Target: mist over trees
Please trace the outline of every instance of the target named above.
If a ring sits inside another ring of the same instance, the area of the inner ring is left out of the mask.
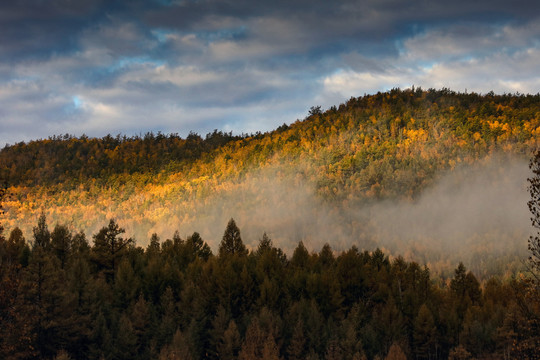
[[[267,133],[238,136],[217,131],[204,136],[191,133],[184,139],[177,135],[151,134],[135,137],[107,136],[102,139],[64,136],[8,146],[0,151],[0,172],[10,181],[8,211],[1,221],[8,230],[18,227],[27,235],[43,212],[52,223],[61,223],[94,234],[112,217],[122,223],[127,235],[145,246],[153,233],[170,234],[177,230],[185,237],[198,231],[213,250],[217,252],[223,225],[232,217],[242,225],[243,240],[248,249],[255,249],[259,235],[266,231],[288,255],[300,240],[311,250],[320,248],[331,239],[333,248],[341,251],[355,245],[362,249],[384,248],[387,253],[429,265],[436,274],[452,272],[451,263],[462,261],[479,276],[508,275],[516,271],[526,250],[521,243],[527,232],[526,197],[527,162],[538,145],[540,130],[540,99],[539,95],[458,93],[445,89],[439,90],[414,88],[352,98],[345,103],[325,111],[316,106],[309,110],[306,118]]]

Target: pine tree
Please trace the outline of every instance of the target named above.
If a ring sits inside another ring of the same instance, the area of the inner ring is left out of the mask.
[[[309,253],[302,241],[300,241],[294,251],[291,259],[291,263],[293,266],[302,268],[307,266],[309,261]]]
[[[325,360],[339,360],[343,359],[343,355],[341,349],[339,345],[339,341],[337,339],[333,338],[328,342],[327,347],[325,358]]]
[[[436,339],[436,329],[433,317],[431,312],[427,306],[424,303],[420,308],[414,323],[413,340],[414,338],[414,347],[417,359],[430,359],[434,354],[434,350]]]
[[[38,220],[38,225],[33,228],[34,247],[39,247],[48,250],[50,245],[51,236],[46,223],[46,217],[43,213]]]
[[[181,330],[177,330],[174,335],[171,343],[162,349],[160,353],[159,360],[192,360],[193,358],[191,351],[189,342],[187,338]]]
[[[448,359],[451,360],[468,360],[472,359],[472,355],[462,346],[460,345],[450,350]]]
[[[117,306],[121,308],[127,308],[136,298],[140,288],[140,283],[139,278],[135,272],[129,259],[127,257],[122,260],[118,266],[118,269],[116,273],[114,285],[114,299]]]
[[[160,308],[161,320],[158,326],[156,335],[153,337],[156,339],[158,348],[160,348],[166,344],[170,343],[173,337],[177,327],[178,318],[178,314],[176,308],[176,303],[174,297],[173,291],[171,287],[167,287],[161,296],[160,301]]]
[[[265,253],[265,252],[270,251],[273,249],[273,243],[272,241],[264,231],[262,238],[260,239],[258,247],[256,253],[259,257],[260,256]]]
[[[206,261],[213,254],[208,244],[205,242],[203,240],[198,232],[194,232],[191,236],[188,237],[186,241],[186,245],[193,258],[192,260],[198,257]]]
[[[160,253],[160,240],[159,236],[155,233],[153,233],[150,240],[149,244],[147,247],[146,251],[146,255],[150,258],[158,256]]]
[[[35,246],[32,251],[28,266],[25,270],[23,281],[21,285],[24,292],[29,306],[26,311],[35,313],[36,317],[35,329],[36,335],[36,342],[35,346],[41,356],[46,358],[51,357],[61,348],[69,346],[71,342],[76,341],[78,337],[73,326],[75,324],[76,300],[74,295],[66,285],[67,281],[65,271],[60,268],[58,259],[41,246]]]
[[[60,261],[61,268],[64,269],[69,258],[71,254],[72,240],[72,235],[66,226],[61,225],[57,224],[51,234],[51,247],[53,252]]]
[[[94,237],[94,245],[92,249],[91,257],[92,261],[98,265],[99,269],[103,271],[109,281],[114,283],[114,279],[120,259],[125,255],[128,245],[133,243],[133,239],[124,239],[118,236],[125,232],[113,219],[111,219],[108,226],[101,229]]]
[[[401,347],[396,343],[394,342],[391,346],[385,359],[386,360],[407,360],[407,358]]]
[[[0,269],[0,358],[7,359],[30,359],[38,357],[38,353],[35,347],[37,317],[35,308],[31,302],[24,296],[24,292],[21,286],[20,272],[17,266],[2,264]]]
[[[239,360],[280,360],[279,351],[274,337],[271,332],[263,330],[256,319],[251,323],[246,332],[245,340],[244,341],[238,357]]]
[[[304,329],[303,322],[301,318],[299,318],[293,330],[292,336],[289,345],[287,349],[288,358],[291,360],[300,360],[304,358],[305,349],[306,345],[306,340],[304,334]]]
[[[248,252],[245,246],[242,241],[240,231],[235,221],[231,218],[228,223],[221,242],[219,246],[219,256],[222,257],[233,255],[245,256]]]
[[[119,321],[118,326],[118,330],[114,344],[114,351],[116,359],[135,359],[137,354],[137,336],[135,333],[132,322],[126,314],[122,314]]]
[[[146,359],[150,357],[150,338],[152,333],[151,320],[151,309],[149,304],[145,299],[143,295],[141,294],[138,299],[132,307],[130,317],[136,339],[137,358],[142,359]]]
[[[231,320],[226,330],[223,335],[221,342],[218,347],[218,354],[220,360],[233,360],[238,358],[238,354],[240,350],[242,344],[242,340],[235,321]]]
[[[28,245],[20,228],[16,227],[11,231],[9,238],[5,244],[5,252],[3,261],[7,261],[8,265],[11,264],[19,264],[24,267],[28,266],[28,262],[30,254],[30,249]]]

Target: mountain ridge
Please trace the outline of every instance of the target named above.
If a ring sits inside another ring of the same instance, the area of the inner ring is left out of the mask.
[[[281,247],[291,250],[300,239],[313,248],[319,248],[329,236],[333,247],[347,248],[352,240],[363,248],[385,247],[376,236],[367,232],[371,219],[363,210],[382,201],[413,203],[419,201],[425,190],[436,186],[443,177],[461,168],[476,167],[493,159],[497,163],[493,178],[500,177],[507,165],[518,161],[524,164],[516,171],[522,178],[528,160],[539,144],[540,124],[540,95],[463,94],[446,90],[424,90],[418,88],[392,91],[350,99],[345,104],[323,111],[314,106],[306,118],[269,132],[238,136],[217,131],[203,138],[195,133],[183,139],[176,135],[150,134],[144,137],[56,138],[6,147],[0,153],[2,173],[11,184],[3,222],[9,230],[19,225],[28,235],[42,212],[52,222],[58,222],[89,233],[95,232],[110,218],[115,218],[143,245],[153,232],[166,236],[178,229],[182,235],[198,231],[215,247],[225,222],[233,216],[242,224],[248,239],[247,246],[254,246],[263,231],[268,231]],[[501,248],[498,254],[514,253],[518,250]],[[396,244],[410,244],[401,239],[393,245],[391,253],[398,250]]]

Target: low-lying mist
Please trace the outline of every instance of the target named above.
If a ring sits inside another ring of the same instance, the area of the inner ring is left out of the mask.
[[[27,210],[23,206],[7,208],[12,217],[6,227],[20,226],[29,240],[39,215],[43,210],[50,226],[58,223],[67,225],[75,231],[83,230],[89,239],[112,217],[126,230],[126,235],[134,237],[138,245],[146,247],[152,233],[157,233],[161,239],[171,238],[177,229],[182,239],[197,231],[216,252],[229,218],[234,218],[240,228],[243,240],[253,250],[265,231],[276,245],[291,255],[300,240],[309,250],[317,253],[326,242],[337,252],[355,246],[361,250],[371,251],[378,247],[391,256],[399,256],[428,265],[435,274],[450,275],[460,260],[480,277],[486,274],[508,275],[516,271],[527,254],[527,240],[531,230],[528,208],[527,179],[530,175],[527,162],[522,159],[492,156],[471,165],[463,165],[438,176],[415,200],[387,200],[364,202],[350,200],[326,201],[317,196],[316,187],[300,174],[283,174],[278,165],[252,171],[234,181],[224,184],[214,183],[187,195],[177,196],[185,186],[172,181],[162,187],[131,189],[127,185],[119,189],[76,190],[38,208]]]
[[[461,260],[478,274],[496,271],[502,273],[514,270],[520,259],[526,257],[528,236],[531,231],[528,208],[527,178],[531,175],[525,160],[493,157],[471,165],[465,165],[443,174],[415,200],[387,200],[367,205],[348,202],[333,204],[323,201],[315,195],[315,189],[297,178],[293,180],[277,176],[271,172],[249,176],[235,188],[215,195],[200,204],[194,204],[194,210],[198,215],[195,220],[179,225],[180,234],[184,236],[197,230],[216,250],[229,218],[234,218],[241,229],[244,242],[253,249],[265,231],[276,244],[290,254],[301,240],[309,250],[318,252],[326,242],[336,251],[347,249],[354,245],[360,249],[372,250],[378,247],[395,256],[400,255],[430,266],[434,271],[447,273]],[[161,229],[170,234],[174,229]]]

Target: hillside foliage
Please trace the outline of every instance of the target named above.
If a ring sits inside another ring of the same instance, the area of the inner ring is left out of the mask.
[[[7,230],[19,227],[28,235],[41,213],[52,222],[66,224],[74,231],[97,232],[102,224],[112,217],[121,221],[129,234],[145,243],[152,233],[171,233],[178,229],[184,235],[200,230],[213,249],[217,249],[222,224],[232,215],[244,224],[257,225],[256,229],[248,229],[248,247],[255,248],[257,234],[266,231],[274,232],[276,241],[290,252],[300,239],[310,243],[313,219],[330,218],[326,236],[333,236],[332,245],[344,250],[350,246],[348,239],[362,240],[361,249],[377,246],[364,232],[370,226],[360,217],[352,217],[356,210],[384,200],[413,202],[443,175],[467,164],[478,164],[491,157],[510,156],[528,160],[540,142],[540,95],[456,93],[446,89],[439,90],[414,88],[363,96],[324,111],[315,106],[306,118],[268,133],[236,136],[217,131],[203,137],[191,133],[185,140],[176,135],[150,134],[135,137],[107,136],[101,139],[66,135],[7,146],[0,153],[0,172],[9,184],[6,212],[2,220]],[[327,240],[320,239],[311,243],[315,249]],[[499,254],[514,254],[514,249],[503,248]],[[278,229],[286,229],[287,239]],[[335,226],[338,221],[344,226]]]
[[[370,232],[369,207],[416,202],[446,174],[457,173],[466,164],[480,169],[493,159],[528,160],[538,147],[540,130],[540,95],[462,94],[446,90],[399,89],[352,99],[326,111],[314,106],[306,118],[264,134],[240,135],[215,131],[205,137],[153,134],[96,138],[64,136],[6,146],[0,153],[0,174],[9,186],[0,193],[0,291],[0,358],[18,359],[515,359],[537,359],[540,347],[540,289],[516,267],[524,257],[509,239],[521,238],[525,250],[527,237],[520,231],[508,234],[497,227],[500,218],[487,219],[488,229],[475,228],[470,238],[461,239],[459,232],[444,239],[410,237],[391,239],[392,248],[385,250]],[[508,177],[508,161],[495,162],[493,180]],[[397,212],[386,211],[383,220],[388,228],[395,225]],[[453,243],[460,240],[466,245],[458,252]],[[172,236],[162,241],[158,233]]]

